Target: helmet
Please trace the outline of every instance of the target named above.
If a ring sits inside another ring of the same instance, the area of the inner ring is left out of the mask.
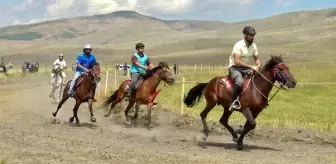
[[[91,45],[89,44],[85,44],[84,47],[84,49],[92,49]]]
[[[244,26],[243,33],[244,34],[245,34],[248,35],[246,34],[255,35],[256,33],[256,31],[254,27],[250,26],[246,26],[245,28]]]
[[[136,51],[137,50],[142,47],[144,47],[146,46],[142,43],[137,43],[135,47]]]

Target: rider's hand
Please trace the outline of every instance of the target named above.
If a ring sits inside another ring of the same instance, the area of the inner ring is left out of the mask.
[[[150,67],[146,67],[146,70],[151,70],[151,68]]]
[[[256,66],[252,66],[251,69],[257,72],[258,72],[260,67]]]
[[[85,69],[85,72],[89,73],[91,71],[89,69]]]

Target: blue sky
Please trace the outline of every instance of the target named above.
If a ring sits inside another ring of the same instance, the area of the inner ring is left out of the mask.
[[[141,13],[152,16],[165,19],[187,19],[228,21],[230,22],[261,18],[277,14],[301,10],[312,10],[336,7],[336,0],[0,0],[0,26],[6,26],[16,24],[20,24],[31,23],[48,20],[88,15],[103,14],[119,10],[134,10]]]

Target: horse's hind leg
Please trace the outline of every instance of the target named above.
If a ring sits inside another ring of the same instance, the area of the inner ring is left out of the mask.
[[[129,119],[128,114],[130,110],[133,106],[135,102],[135,101],[131,99],[128,104],[128,105],[125,110],[126,125],[128,126],[131,125],[130,121],[130,117]]]
[[[63,93],[62,100],[59,102],[56,112],[53,112],[52,114],[55,118],[59,110],[65,102],[66,101],[67,101],[69,97],[68,94],[64,93],[66,94]]]
[[[118,90],[118,94],[116,100],[113,101],[110,107],[110,108],[109,112],[104,115],[105,117],[109,117],[112,113],[113,108],[120,102],[122,101],[122,100],[125,96],[125,94],[121,93],[120,95]]]
[[[201,111],[200,116],[202,121],[203,127],[203,134],[204,132],[203,140],[206,140],[209,134],[209,129],[208,125],[206,121],[206,118],[209,112],[215,107],[216,103],[213,103],[207,102],[206,106],[202,112]]]
[[[224,106],[222,105],[224,109],[224,114],[223,112],[222,116],[219,121],[231,134],[233,138],[233,140],[236,144],[238,141],[238,137],[236,133],[232,127],[228,124],[228,120],[231,115],[233,112],[234,111],[230,111],[229,108],[230,107]]]

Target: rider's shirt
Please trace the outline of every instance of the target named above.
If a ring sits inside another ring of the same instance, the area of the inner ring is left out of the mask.
[[[250,64],[252,56],[258,56],[258,51],[257,47],[255,43],[252,43],[248,48],[247,46],[244,39],[243,39],[239,41],[234,45],[230,58],[229,59],[229,64],[228,68],[236,64],[234,62],[234,58],[233,54],[241,55],[240,56],[240,60],[247,64]]]
[[[65,60],[60,61],[59,59],[56,59],[53,64],[55,66],[57,63],[59,65],[62,70],[66,67],[66,63]]]
[[[137,62],[141,63],[139,64],[143,66],[148,66],[152,63],[151,62],[147,55],[145,54],[143,54],[143,56],[138,55],[138,53],[135,53],[132,57],[132,61],[131,68],[130,72],[133,73],[144,73],[146,70],[137,66],[135,63]]]
[[[76,63],[77,63],[86,68],[89,69],[95,64],[96,64],[96,59],[94,55],[94,54],[91,53],[90,55],[85,55],[85,53],[81,53],[83,54],[78,55]],[[76,72],[83,72],[85,71],[81,68],[77,67],[76,70]]]

